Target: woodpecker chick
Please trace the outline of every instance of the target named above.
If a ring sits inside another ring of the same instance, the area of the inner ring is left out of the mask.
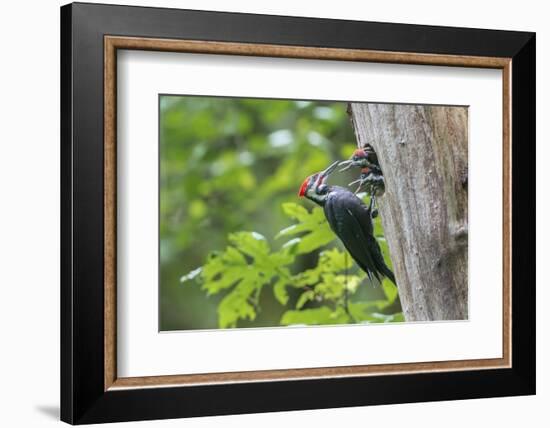
[[[357,193],[362,187],[370,195],[375,197],[382,196],[385,192],[385,181],[381,169],[377,166],[371,165],[373,166],[361,168],[360,178],[348,184],[351,186],[358,183],[359,185],[355,193]]]
[[[346,166],[340,171],[344,171],[352,167],[359,167],[364,168],[372,165],[379,166],[377,155],[371,145],[367,143],[362,149],[356,149],[349,160],[341,162],[340,165]]]

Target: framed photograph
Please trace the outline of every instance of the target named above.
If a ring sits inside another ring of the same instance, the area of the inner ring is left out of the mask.
[[[75,424],[535,394],[535,37],[533,33],[75,3],[61,7],[61,216],[61,420]]]

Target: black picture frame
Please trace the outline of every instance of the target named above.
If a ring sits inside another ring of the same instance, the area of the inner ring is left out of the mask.
[[[77,424],[338,407],[535,394],[535,33],[260,15],[74,3],[61,7],[61,420]],[[104,391],[104,221],[104,153],[103,148],[104,126],[104,35],[358,49],[435,54],[502,57],[512,58],[512,208],[512,303],[512,368],[358,377],[332,378]]]

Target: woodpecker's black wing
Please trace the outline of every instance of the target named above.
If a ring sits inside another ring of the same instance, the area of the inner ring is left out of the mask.
[[[367,274],[371,282],[373,275],[380,283],[383,276],[387,277],[395,283],[394,275],[385,264],[379,244],[373,234],[373,227],[369,208],[353,193],[345,188],[334,186],[328,193],[324,206],[325,215],[330,226],[342,242],[354,260]]]

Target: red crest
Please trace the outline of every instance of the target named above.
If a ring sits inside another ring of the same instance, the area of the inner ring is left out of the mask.
[[[298,195],[299,197],[303,197],[305,195],[306,189],[307,189],[310,177],[307,177],[302,184],[299,191]]]

